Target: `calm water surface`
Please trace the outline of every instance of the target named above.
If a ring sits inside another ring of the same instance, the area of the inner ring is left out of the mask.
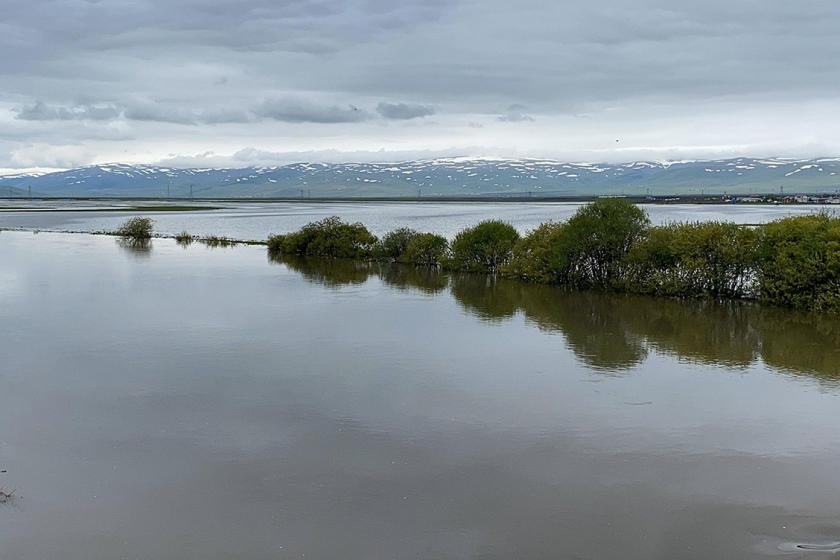
[[[363,266],[344,262],[270,262],[261,247],[209,248],[156,239],[151,247],[129,247],[108,237],[4,232],[0,234],[0,470],[0,486],[17,489],[15,501],[0,505],[0,556],[3,560],[218,559],[657,559],[830,558],[840,547],[840,328],[838,322],[748,305],[720,305],[579,293],[468,276],[444,277],[413,269]]]
[[[401,226],[430,231],[451,237],[460,230],[489,218],[507,220],[523,233],[548,220],[567,220],[581,205],[576,203],[309,203],[224,203],[224,209],[184,212],[140,212],[154,218],[156,231],[170,236],[185,230],[196,235],[220,235],[241,239],[261,240],[273,233],[284,233],[295,230],[312,221],[335,215],[347,221],[360,221],[378,236]],[[0,211],[0,228],[13,228],[70,231],[113,231],[130,216],[137,213],[123,210],[102,211],[104,202],[60,202],[50,201],[39,203],[39,207],[57,210],[52,212]],[[781,206],[676,204],[672,205],[643,205],[654,223],[703,220],[725,220],[740,223],[759,223],[792,215],[837,210],[826,206]],[[84,211],[94,204],[100,205],[99,211]],[[29,203],[12,201],[17,204]]]

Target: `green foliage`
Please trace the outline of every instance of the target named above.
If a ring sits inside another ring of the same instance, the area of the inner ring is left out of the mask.
[[[560,249],[564,246],[563,239],[565,228],[564,223],[547,222],[534,229],[514,245],[510,262],[502,268],[503,275],[531,282],[546,283],[556,283],[559,279],[559,272],[563,266],[563,256]]]
[[[316,256],[336,258],[366,258],[370,256],[378,239],[360,223],[344,223],[337,217],[330,217],[319,221],[308,224],[296,232],[283,235],[276,235],[268,237],[268,246],[270,251],[288,255],[297,255]]]
[[[625,281],[624,288],[629,291],[662,295],[684,297],[742,298],[751,295],[756,241],[756,233],[753,229],[732,223],[712,222],[697,222],[650,228],[645,238],[633,246],[628,256],[631,271]]]
[[[757,252],[759,297],[768,302],[797,308],[836,312],[840,311],[840,218],[823,215],[793,217],[765,224],[759,230],[759,247]]]
[[[447,254],[449,245],[447,239],[439,235],[428,233],[420,233],[413,236],[406,246],[405,250],[398,260],[401,262],[420,266],[433,267],[440,266],[445,261]]]
[[[455,270],[475,272],[493,273],[510,260],[513,248],[520,237],[517,231],[509,224],[496,220],[486,220],[471,228],[466,229],[457,234],[451,245],[451,252],[448,265]]]
[[[153,219],[146,217],[132,217],[125,222],[115,233],[115,234],[125,238],[140,240],[147,240],[151,238],[153,233]]]
[[[559,240],[558,249],[562,266],[560,273],[560,281],[575,287],[588,287],[609,288],[622,279],[626,264],[626,257],[635,243],[643,237],[649,225],[649,220],[645,212],[632,203],[622,199],[613,198],[599,200],[583,207],[568,221]]]
[[[403,256],[411,240],[419,234],[411,228],[400,228],[386,234],[376,245],[374,252],[374,256],[379,259],[384,260],[397,261]]]
[[[450,244],[441,236],[403,228],[387,234],[380,243],[362,224],[346,224],[334,217],[310,224],[294,233],[269,237],[270,254],[374,259],[430,267],[440,266],[459,272],[496,273],[526,281],[572,287],[588,287],[665,296],[723,299],[758,298],[773,304],[823,312],[840,312],[840,218],[823,215],[790,218],[753,228],[730,223],[702,222],[651,227],[646,212],[623,199],[602,199],[581,208],[567,223],[544,223],[522,239],[511,225],[493,219],[461,231]],[[459,280],[456,286],[472,286],[468,280]],[[392,272],[395,279],[404,273]]]

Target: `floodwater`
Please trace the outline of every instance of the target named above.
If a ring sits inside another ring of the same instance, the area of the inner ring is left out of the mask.
[[[168,239],[132,247],[109,237],[43,233],[1,232],[0,237],[0,470],[0,486],[17,491],[0,509],[0,556],[3,560],[220,559],[673,559],[830,558],[840,547],[840,330],[838,321],[752,305],[677,301],[573,292],[471,276],[443,276],[420,270],[330,261],[271,262],[262,247],[180,247]]]
[[[290,203],[241,202],[220,204],[221,208],[195,211],[137,212],[115,207],[115,203],[91,201],[78,202],[46,201],[32,204],[40,211],[0,211],[0,228],[63,231],[114,231],[131,215],[148,215],[154,219],[156,232],[166,235],[174,235],[185,230],[194,235],[217,235],[240,239],[264,240],[270,234],[291,232],[312,221],[335,215],[345,220],[362,222],[375,234],[380,235],[400,227],[407,227],[451,237],[464,228],[472,226],[485,219],[502,219],[512,224],[523,233],[548,220],[567,220],[582,204],[576,203],[419,203],[413,202],[364,203],[358,202],[314,203],[310,202]],[[833,207],[815,205],[789,206],[710,204],[670,204],[666,205],[642,205],[656,224],[676,221],[723,220],[741,223],[760,223],[789,216],[819,212],[837,212]],[[28,205],[28,201],[9,201],[7,207]],[[196,206],[208,206],[214,203],[196,202]]]

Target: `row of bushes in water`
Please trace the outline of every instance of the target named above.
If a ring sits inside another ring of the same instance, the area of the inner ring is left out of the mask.
[[[491,219],[459,232],[451,242],[438,235],[401,228],[379,239],[360,223],[345,223],[335,216],[309,224],[296,232],[268,238],[269,250],[276,254],[379,260],[471,272],[494,273],[531,282],[676,297],[728,299],[750,298],[795,308],[840,312],[840,218],[823,214],[784,218],[755,228],[724,222],[697,222],[652,226],[646,212],[623,199],[602,199],[583,207],[567,221],[545,223],[523,237],[509,224]]]

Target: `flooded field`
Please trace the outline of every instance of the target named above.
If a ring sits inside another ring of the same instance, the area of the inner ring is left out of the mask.
[[[262,247],[180,247],[168,239],[137,247],[107,236],[0,232],[0,471],[0,486],[15,495],[0,506],[0,559],[9,560],[349,558],[524,559],[567,558],[618,559],[830,558],[840,547],[840,320],[739,303],[688,302],[568,291],[467,275],[441,275],[418,269],[334,261],[271,261]],[[206,212],[210,230],[224,223],[253,223]],[[382,217],[384,230],[401,223]],[[481,218],[464,213],[465,226]]]
[[[185,230],[197,235],[220,235],[240,239],[264,240],[270,234],[294,231],[309,222],[336,215],[347,221],[361,221],[375,234],[380,235],[400,227],[408,227],[450,236],[485,219],[501,219],[510,223],[523,233],[547,221],[567,220],[581,205],[577,203],[422,203],[399,202],[377,203],[315,203],[303,201],[299,203],[192,203],[192,207],[208,206],[207,210],[153,212],[147,208],[140,210],[118,209],[115,204],[94,201],[74,202],[48,201],[36,203],[28,210],[14,210],[15,205],[30,207],[28,201],[11,201],[6,204],[13,210],[0,211],[0,228],[12,228],[66,231],[112,231],[130,216],[140,214],[154,217],[158,233],[173,235]],[[682,221],[722,220],[748,224],[761,223],[788,216],[824,212],[837,212],[833,208],[816,205],[788,206],[713,204],[642,205],[654,224]]]

